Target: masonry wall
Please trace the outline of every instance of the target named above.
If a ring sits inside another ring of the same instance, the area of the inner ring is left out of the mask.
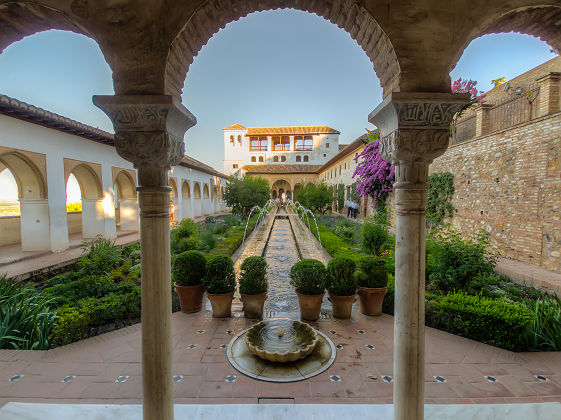
[[[454,174],[455,193],[452,205],[458,210],[451,221],[454,227],[465,234],[473,234],[482,228],[490,232],[492,242],[506,258],[517,260],[561,273],[561,223],[560,218],[561,196],[561,168],[558,163],[561,150],[561,113],[557,112],[514,127],[453,146],[430,166],[431,173],[449,171]]]

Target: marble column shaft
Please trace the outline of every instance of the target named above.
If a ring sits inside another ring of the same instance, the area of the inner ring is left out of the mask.
[[[395,167],[396,244],[395,259],[394,356],[394,420],[422,420],[424,416],[425,292],[425,236],[428,169],[433,159],[445,152],[448,146],[452,116],[468,101],[468,96],[438,93],[421,93],[397,92],[389,95],[369,116],[369,121],[377,125],[380,130],[380,152],[383,159],[391,162]]]
[[[132,162],[138,172],[138,189],[140,213],[142,305],[142,370],[143,392],[143,419],[148,420],[173,420],[172,348],[171,333],[171,290],[169,220],[170,188],[168,184],[168,173],[170,166],[178,164],[184,156],[183,136],[186,130],[196,123],[195,117],[175,99],[167,95],[132,95],[128,96],[94,96],[94,103],[110,116],[115,129],[115,141],[117,152],[124,158]]]

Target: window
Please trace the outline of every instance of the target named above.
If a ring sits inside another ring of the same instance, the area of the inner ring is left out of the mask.
[[[267,151],[267,145],[268,141],[266,136],[251,136],[250,139],[250,151]]]
[[[281,162],[286,162],[286,156],[281,156]]]
[[[341,175],[341,166],[339,166],[339,175]]]
[[[259,156],[259,162],[264,162],[264,157],[263,156]]]
[[[274,162],[278,162],[278,156],[274,156],[273,159]]]
[[[240,144],[240,146],[242,142],[242,138],[241,135],[238,135],[237,137],[238,141]]]
[[[325,144],[326,149],[327,148],[329,148],[329,146],[330,146],[328,142]]]
[[[238,164],[233,164],[233,168],[236,169],[238,168]]]
[[[324,159],[326,156],[326,154],[323,154]]]
[[[298,151],[309,151],[313,150],[313,140],[312,136],[296,136],[294,137],[295,141],[295,150]]]
[[[308,162],[309,160],[309,156],[304,156],[303,160],[304,162]]]
[[[301,160],[301,156],[296,156],[296,162],[301,162],[302,158]]]
[[[252,156],[251,158],[251,162],[256,162],[256,156]]]
[[[289,136],[273,136],[272,139],[272,147],[274,151],[290,151],[290,141]]]
[[[233,143],[234,143],[234,136],[232,135],[230,135],[230,142]]]

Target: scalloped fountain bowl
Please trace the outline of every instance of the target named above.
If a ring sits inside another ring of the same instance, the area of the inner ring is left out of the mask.
[[[305,323],[288,319],[279,318],[262,321],[256,324],[247,331],[246,340],[248,347],[253,354],[265,360],[282,363],[295,361],[306,357],[313,352],[319,340],[318,334],[312,327]]]

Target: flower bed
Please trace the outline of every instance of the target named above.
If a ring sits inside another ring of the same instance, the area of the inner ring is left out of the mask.
[[[499,347],[517,351],[561,351],[561,299],[547,296],[535,288],[518,285],[505,276],[497,275],[494,271],[496,256],[489,244],[487,235],[482,233],[467,241],[452,231],[431,236],[427,239],[426,254],[426,325]],[[324,216],[319,218],[318,225],[322,244],[332,257],[344,256],[357,262],[366,255],[374,253],[383,259],[389,274],[388,289],[383,308],[384,313],[393,315],[395,286],[393,274],[395,269],[394,238],[387,234],[386,241],[380,231],[384,226],[364,226],[377,223],[368,221],[361,225],[341,217]],[[314,228],[310,230],[317,236]]]

